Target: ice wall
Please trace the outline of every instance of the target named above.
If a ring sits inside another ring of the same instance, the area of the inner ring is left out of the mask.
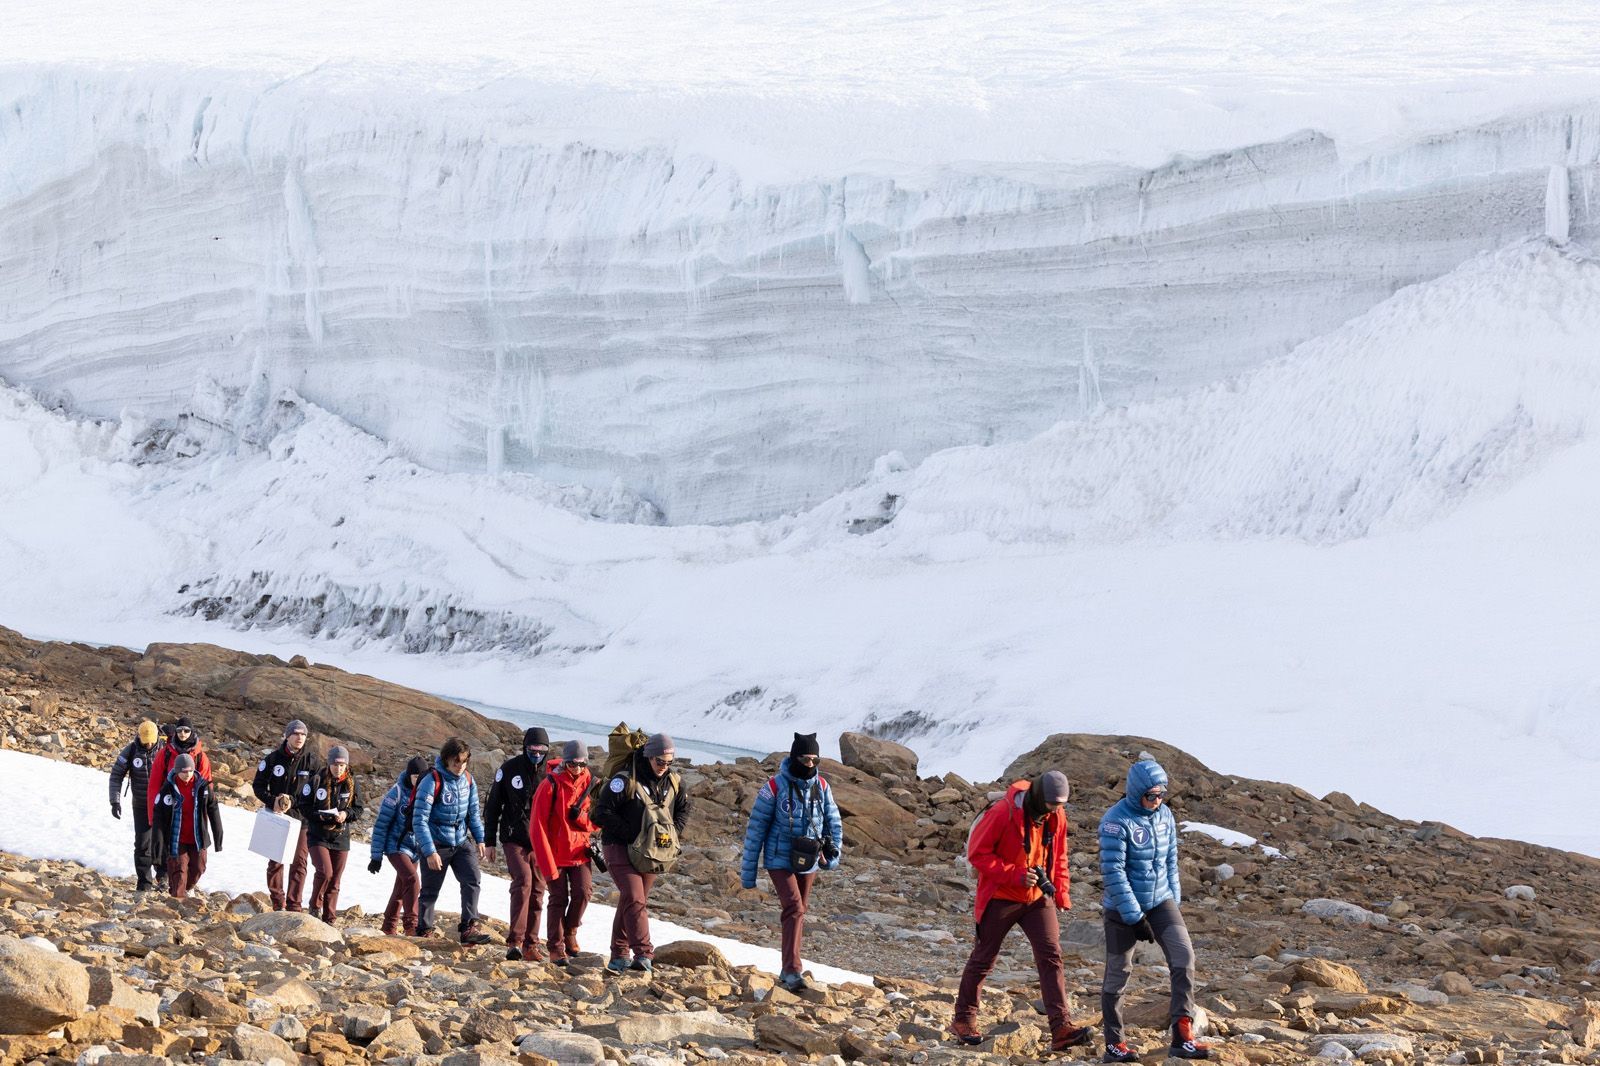
[[[1549,231],[1551,167],[1563,168],[1568,190],[1566,233],[1581,242],[1599,227],[1592,204],[1600,161],[1600,109],[1546,114],[1455,133],[1354,160],[1317,133],[1146,171],[956,167],[910,174],[890,168],[752,186],[729,163],[656,144],[605,148],[512,111],[235,80],[77,73],[55,69],[0,74],[0,375],[85,413],[176,416],[202,381],[293,389],[427,465],[449,471],[524,472],[609,492],[616,484],[653,502],[669,523],[722,522],[795,510],[861,479],[877,456],[896,449],[913,460],[950,445],[1015,440],[1108,405],[1174,394],[1254,366],[1363,312],[1402,286],[1444,273],[1475,254]]]

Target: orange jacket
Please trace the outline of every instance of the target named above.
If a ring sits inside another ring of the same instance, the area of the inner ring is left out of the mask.
[[[1060,910],[1069,909],[1068,827],[1064,812],[1049,813],[1041,824],[1028,824],[1022,806],[1031,782],[1023,780],[1013,784],[1004,796],[989,807],[976,821],[968,841],[967,858],[978,874],[975,914],[980,923],[986,906],[991,899],[1030,903],[1042,898],[1040,888],[1023,886],[1022,879],[1030,867],[1045,866],[1056,888],[1055,905]],[[1050,854],[1047,858],[1044,841],[1047,832],[1052,838]]]
[[[592,777],[586,767],[572,775],[559,760],[551,768],[535,793],[530,814],[528,833],[535,863],[545,881],[553,881],[562,868],[581,865],[589,861],[587,850],[591,833],[597,828],[590,820],[588,790]],[[575,804],[578,809],[577,819],[568,816]]]
[[[212,780],[212,765],[200,739],[196,733],[192,747],[185,751],[180,750],[169,739],[158,751],[152,760],[147,791],[147,819],[153,820],[156,801],[161,789],[166,783],[168,775],[172,773],[174,764],[179,754],[190,754],[195,760],[197,775],[208,781]]]

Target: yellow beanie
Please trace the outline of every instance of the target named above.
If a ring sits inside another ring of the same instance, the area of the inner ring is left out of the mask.
[[[137,735],[140,742],[146,746],[154,745],[158,737],[158,729],[155,723],[149,720],[144,720],[138,725]]]

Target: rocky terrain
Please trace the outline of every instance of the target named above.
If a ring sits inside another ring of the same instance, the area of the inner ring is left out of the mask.
[[[900,1063],[1024,1063],[1048,1056],[1029,955],[1018,934],[987,989],[983,1025],[992,1038],[973,1050],[940,1040],[970,941],[972,880],[960,853],[972,819],[1006,781],[1055,766],[1072,778],[1072,911],[1063,917],[1068,984],[1080,1020],[1097,1024],[1101,959],[1094,824],[1118,794],[1128,760],[1147,750],[1170,770],[1177,817],[1245,833],[1267,846],[1230,847],[1202,833],[1184,834],[1185,911],[1200,956],[1199,991],[1217,1060],[1240,1064],[1348,1060],[1397,1063],[1600,1062],[1600,860],[1511,841],[1474,839],[1439,823],[1402,821],[1336,792],[1319,799],[1291,786],[1218,774],[1155,739],[1057,734],[1016,759],[1000,783],[919,777],[913,752],[850,733],[840,743],[846,764],[823,764],[845,813],[847,866],[818,885],[807,929],[807,958],[877,975],[872,986],[840,985],[792,996],[698,942],[662,947],[654,977],[603,975],[601,958],[586,955],[574,970],[503,961],[501,947],[383,937],[370,917],[351,907],[334,928],[300,916],[263,914],[264,896],[205,893],[181,904],[75,864],[0,855],[0,1035],[0,1063],[202,1061],[533,1063],[825,1060]],[[252,768],[291,716],[309,722],[316,747],[344,741],[372,789],[385,787],[403,758],[459,733],[473,743],[480,777],[515,746],[520,730],[426,695],[331,668],[202,645],[154,645],[145,652],[31,641],[0,628],[0,745],[105,769],[140,718],[191,717],[212,754],[220,796],[248,807]],[[751,797],[777,765],[776,758],[685,768],[695,805],[686,858],[658,887],[653,910],[693,928],[775,946],[778,910],[770,889],[741,890],[736,858]],[[1164,1048],[1165,984],[1159,954],[1143,945],[1129,998],[1139,1047]],[[1058,1059],[1098,1059],[1099,1043]]]

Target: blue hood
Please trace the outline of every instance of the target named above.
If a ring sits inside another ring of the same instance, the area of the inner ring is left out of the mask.
[[[1125,797],[1132,808],[1147,815],[1154,813],[1143,809],[1142,804],[1143,794],[1154,786],[1168,787],[1169,782],[1168,775],[1162,766],[1153,759],[1141,759],[1130,766],[1127,774]]]

